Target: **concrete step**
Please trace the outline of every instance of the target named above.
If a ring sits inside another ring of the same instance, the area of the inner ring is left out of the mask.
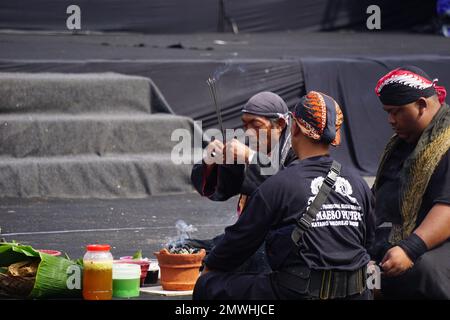
[[[47,157],[63,155],[93,154],[100,155],[130,153],[149,153],[153,152],[170,153],[173,147],[179,141],[171,141],[171,135],[174,130],[185,129],[189,132],[193,132],[193,123],[190,118],[165,114],[94,114],[71,115],[63,114],[18,114],[0,115],[0,155],[20,158],[25,157]]]
[[[170,108],[158,89],[149,78],[123,75],[115,73],[102,73],[92,74],[88,73],[74,74],[50,73],[0,73],[0,113],[63,113],[76,114],[86,112],[105,112],[109,113],[120,112],[139,112],[143,113],[160,112],[169,112]]]
[[[136,155],[125,154],[121,155],[111,155],[102,157],[93,155],[53,157],[43,158],[29,157],[20,159],[9,157],[0,157],[0,198],[32,198],[36,197],[53,198],[142,198],[152,195],[193,191],[190,181],[191,164],[174,164],[168,154],[151,153]]]

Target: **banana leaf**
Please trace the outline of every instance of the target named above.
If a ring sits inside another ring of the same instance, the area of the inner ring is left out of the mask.
[[[132,257],[132,259],[142,259],[142,250],[138,250]]]
[[[22,245],[17,243],[0,243],[0,267],[7,267],[10,265],[24,260],[24,257],[39,258],[39,252],[35,251],[31,246]]]
[[[81,268],[77,263],[68,259],[61,257],[52,256],[48,254],[39,252],[35,250],[30,246],[23,245],[16,243],[0,243],[0,267],[4,268],[12,264],[22,261],[30,261],[39,260],[39,264],[32,288],[31,292],[25,293],[24,284],[29,282],[29,278],[21,277],[7,277],[7,273],[2,273],[0,280],[0,293],[2,290],[1,286],[6,286],[6,292],[13,293],[17,286],[17,296],[24,298],[58,298],[81,297],[81,289],[70,289],[68,285],[69,279],[71,275],[68,271],[70,267]],[[83,274],[80,269],[79,275]]]

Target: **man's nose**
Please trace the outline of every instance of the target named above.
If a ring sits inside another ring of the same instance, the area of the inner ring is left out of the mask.
[[[394,116],[390,113],[388,113],[388,121],[391,126],[395,125],[395,120]]]

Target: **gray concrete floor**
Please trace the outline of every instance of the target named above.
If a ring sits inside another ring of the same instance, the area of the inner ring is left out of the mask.
[[[85,245],[93,243],[106,243],[112,245],[112,253],[115,258],[126,255],[131,255],[141,248],[144,256],[154,258],[153,253],[161,248],[172,238],[177,236],[176,221],[182,219],[188,224],[193,225],[199,230],[192,234],[192,238],[207,239],[223,232],[224,228],[236,221],[236,197],[221,203],[213,202],[194,193],[174,195],[156,196],[144,199],[116,199],[112,200],[84,199],[0,199],[0,220],[1,236],[8,241],[15,240],[25,244],[29,244],[38,249],[52,249],[66,252],[73,260],[82,257],[85,251]]]
[[[8,241],[15,240],[22,243],[29,244],[38,249],[52,249],[66,252],[71,258],[76,259],[82,257],[85,251],[85,245],[93,243],[109,243],[112,247],[112,253],[116,258],[126,255],[131,255],[140,249],[146,257],[153,258],[153,252],[159,250],[172,238],[177,237],[176,221],[180,219],[196,227],[198,231],[192,234],[192,238],[203,239],[208,239],[223,232],[225,227],[234,223],[237,217],[236,210],[237,197],[233,198],[225,202],[214,202],[195,193],[173,195],[155,196],[143,199],[115,199],[111,200],[91,199],[0,199],[0,235]],[[374,177],[365,177],[368,184],[372,186]]]

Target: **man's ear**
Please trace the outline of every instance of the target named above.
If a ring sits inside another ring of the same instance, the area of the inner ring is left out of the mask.
[[[280,118],[277,120],[277,124],[280,129],[283,130],[285,129],[287,124],[286,125],[286,120],[284,118]]]
[[[291,132],[292,136],[299,136],[297,135],[302,134],[300,129],[299,126],[295,120],[293,120],[292,123],[291,130],[292,130]]]
[[[428,106],[429,101],[426,98],[422,97],[416,101],[419,111],[419,115],[422,116],[427,108]]]

